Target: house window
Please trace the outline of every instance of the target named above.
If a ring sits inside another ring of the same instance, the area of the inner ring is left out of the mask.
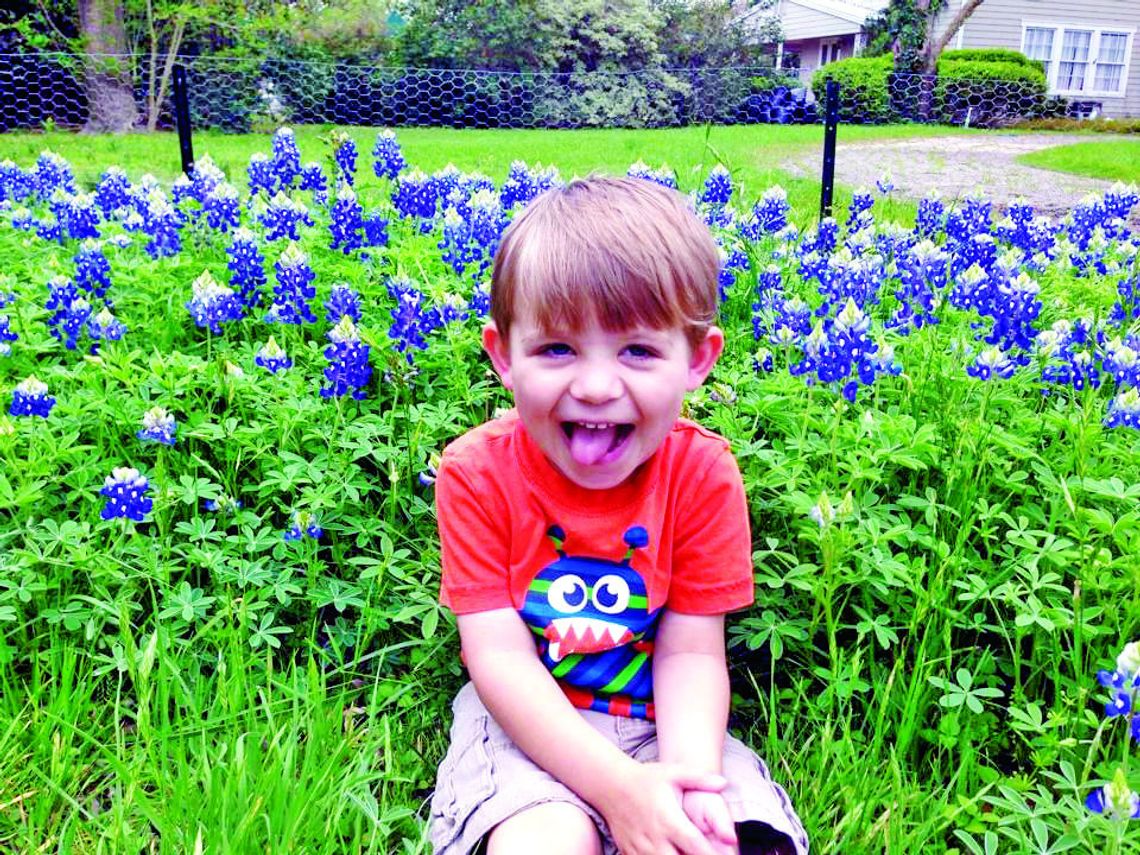
[[[843,58],[843,42],[839,39],[826,39],[821,42],[820,51],[820,66],[825,65],[829,63]]]
[[[1031,58],[1042,62],[1051,93],[1066,95],[1122,96],[1125,90],[1132,39],[1134,34],[1132,30],[1101,30],[1034,23],[1023,28],[1022,52]]]

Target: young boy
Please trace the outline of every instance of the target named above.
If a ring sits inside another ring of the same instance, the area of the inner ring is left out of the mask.
[[[678,193],[640,179],[589,178],[548,192],[531,203],[505,233],[493,267],[491,316],[482,340],[498,376],[514,396],[515,410],[469,432],[446,448],[436,484],[443,571],[441,601],[456,613],[464,660],[472,680],[455,699],[451,743],[432,802],[432,841],[436,853],[594,853],[716,855],[738,852],[806,853],[808,840],[786,796],[754,753],[725,732],[729,702],[723,615],[753,602],[751,545],[742,479],[725,440],[679,417],[684,394],[700,386],[722,353],[723,333],[716,328],[718,252],[709,232]]]

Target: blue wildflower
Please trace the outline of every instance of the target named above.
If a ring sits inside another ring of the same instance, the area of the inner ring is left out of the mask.
[[[192,298],[185,304],[197,326],[207,328],[215,335],[221,334],[221,323],[240,319],[243,315],[242,303],[232,289],[218,283],[207,269],[192,283]]]
[[[921,238],[932,239],[942,232],[945,216],[945,206],[938,197],[936,191],[919,201],[916,219],[915,231]]]
[[[355,322],[359,322],[361,318],[361,312],[359,296],[352,288],[344,284],[333,285],[329,298],[324,305],[326,312],[326,321],[331,324],[335,324],[343,317],[349,317]]]
[[[223,495],[216,499],[208,499],[204,501],[204,507],[207,511],[230,515],[236,514],[242,507],[241,501],[228,495]]]
[[[8,201],[19,202],[28,198],[33,192],[30,176],[26,173],[15,163],[8,158],[0,162],[0,202]]]
[[[332,238],[330,249],[339,249],[346,255],[362,246],[363,211],[354,191],[350,185],[344,185],[338,191],[331,209],[329,229]]]
[[[272,164],[273,171],[279,183],[279,189],[291,187],[301,172],[301,164],[300,153],[292,130],[288,128],[279,128],[273,137],[272,144],[273,155]]]
[[[410,365],[413,361],[412,349],[426,350],[427,346],[426,336],[441,324],[440,312],[425,305],[424,295],[416,289],[410,281],[403,277],[390,279],[387,285],[388,294],[396,300],[396,307],[389,312],[393,321],[388,333],[396,351],[403,354]]]
[[[56,402],[55,397],[48,395],[48,386],[33,375],[31,375],[15,387],[9,413],[13,416],[36,416],[46,419]]]
[[[1109,428],[1125,426],[1140,431],[1140,390],[1134,387],[1120,392],[1109,404],[1108,413],[1104,421],[1104,426]]]
[[[159,188],[148,193],[146,199],[146,210],[142,218],[142,229],[150,238],[144,248],[152,258],[166,257],[177,255],[181,250],[181,242],[179,230],[184,221],[180,212],[173,207],[163,192]]]
[[[259,221],[267,228],[265,237],[269,242],[283,238],[293,241],[300,240],[299,228],[301,225],[312,226],[313,222],[305,205],[298,200],[294,200],[279,191],[269,202]]]
[[[275,193],[277,185],[277,178],[270,160],[264,153],[256,152],[251,157],[247,169],[249,192],[252,197],[263,191],[267,196],[271,196]]]
[[[52,313],[47,322],[51,334],[69,350],[76,349],[79,338],[84,332],[92,312],[91,304],[79,295],[74,283],[65,277],[60,276],[51,278],[48,284],[49,294],[45,309]]]
[[[145,442],[154,442],[171,446],[175,445],[176,441],[175,435],[177,428],[174,416],[161,406],[154,406],[146,411],[142,418],[142,428],[135,434],[138,439]]]
[[[500,190],[500,205],[505,212],[517,207],[523,207],[541,193],[560,183],[558,172],[555,167],[537,168],[532,172],[523,160],[512,161],[507,177]]]
[[[1016,366],[1002,349],[998,347],[989,347],[979,354],[971,364],[966,368],[967,374],[987,382],[992,379],[1007,379],[1015,373]]]
[[[330,384],[321,388],[320,393],[322,397],[339,397],[349,393],[355,399],[360,400],[366,397],[365,387],[371,379],[372,369],[368,359],[370,347],[362,342],[351,317],[344,315],[327,336],[332,343],[323,352],[330,365],[324,370],[324,377]]]
[[[314,204],[321,206],[327,204],[328,194],[327,182],[321,164],[314,162],[308,162],[301,170],[299,190],[311,192]]]
[[[265,345],[258,350],[254,360],[255,364],[274,374],[288,369],[293,366],[293,361],[271,336]]]
[[[319,524],[317,516],[310,511],[296,511],[292,516],[291,526],[283,534],[284,541],[295,542],[307,537],[317,540],[322,536],[323,530]]]
[[[1123,770],[1118,767],[1113,779],[1107,785],[1094,789],[1086,799],[1086,807],[1092,812],[1103,815],[1110,819],[1123,822],[1132,819],[1140,818],[1140,795],[1132,791]]]
[[[746,239],[756,241],[767,235],[777,234],[787,226],[787,219],[790,209],[786,192],[782,187],[776,185],[768,189],[753,207],[750,217],[740,223],[739,232]]]
[[[436,216],[436,196],[432,178],[417,168],[408,173],[402,173],[397,176],[392,196],[393,205],[402,218],[416,218],[430,220]]]
[[[116,318],[108,306],[104,306],[98,313],[90,316],[87,321],[87,333],[92,342],[91,352],[96,352],[101,341],[118,341],[127,333],[127,327],[121,321]]]
[[[316,317],[309,305],[309,301],[315,297],[316,291],[312,283],[316,276],[310,267],[308,256],[294,243],[290,243],[275,264],[277,284],[274,288],[274,300],[265,318],[266,322],[274,323],[298,324],[316,321]]]
[[[702,204],[718,207],[726,205],[731,197],[733,190],[731,175],[723,165],[718,163],[710,171],[705,181],[699,200]]]
[[[229,260],[227,265],[231,275],[229,285],[238,292],[243,305],[248,309],[260,306],[262,299],[261,287],[268,282],[264,268],[265,259],[259,248],[256,236],[247,229],[239,228],[233,233],[233,241],[226,250]]]
[[[102,250],[102,245],[98,242],[90,239],[84,241],[78,250],[74,258],[76,269],[75,284],[89,293],[93,298],[104,298],[110,283],[110,265]]]
[[[206,197],[203,210],[209,227],[225,233],[240,226],[241,213],[238,192],[232,185],[223,182],[214,187]]]
[[[354,184],[358,152],[354,140],[350,137],[345,134],[337,146],[334,153],[334,161],[338,170],[337,176],[338,182],[351,186]]]
[[[675,174],[671,168],[664,164],[658,169],[654,170],[639,159],[627,169],[627,176],[649,181],[671,189],[677,189],[677,182]]]
[[[78,193],[69,197],[63,211],[63,215],[60,219],[66,226],[68,237],[75,240],[93,239],[99,237],[98,225],[100,221],[100,215],[95,203],[94,193]]]
[[[388,230],[389,220],[379,212],[375,212],[365,215],[363,222],[364,234],[364,245],[368,247],[380,247],[388,245]]]
[[[46,202],[58,190],[62,191],[67,194],[73,194],[77,193],[74,177],[69,163],[59,155],[46,149],[38,158],[30,174],[30,180],[33,193],[41,200]]]
[[[890,172],[886,172],[879,177],[876,181],[876,187],[880,194],[885,196],[890,194],[896,188]]]
[[[11,347],[9,343],[18,340],[18,335],[10,329],[10,319],[8,315],[4,314],[0,314],[0,355],[5,357],[11,355]]]
[[[374,160],[373,171],[378,178],[396,179],[399,174],[407,165],[395,135],[391,130],[379,131],[372,153]]]
[[[207,154],[195,161],[190,171],[190,196],[203,205],[212,193],[226,182],[225,174],[214,162],[210,156]]]
[[[127,467],[118,467],[113,470],[111,475],[107,476],[100,492],[107,499],[101,513],[102,519],[126,518],[141,522],[153,510],[153,500],[146,495],[150,487],[149,480],[136,469]]]

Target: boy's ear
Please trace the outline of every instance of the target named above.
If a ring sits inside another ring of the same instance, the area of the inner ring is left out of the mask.
[[[687,390],[692,391],[699,387],[704,381],[715,365],[724,348],[724,335],[722,330],[715,326],[710,326],[703,341],[692,349],[690,361]]]
[[[482,344],[503,384],[508,389],[512,389],[510,352],[509,343],[506,338],[502,336],[493,322],[488,322],[484,327],[482,333]]]

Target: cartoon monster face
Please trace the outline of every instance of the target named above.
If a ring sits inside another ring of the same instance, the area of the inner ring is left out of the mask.
[[[538,573],[529,587],[522,612],[525,621],[547,641],[545,654],[556,664],[570,654],[594,654],[634,643],[643,638],[654,625],[657,614],[649,612],[646,586],[640,575],[629,566],[633,550],[649,543],[645,528],[636,525],[627,531],[624,538],[630,548],[622,562],[583,556],[567,556],[561,547],[563,532],[555,525],[547,533],[555,540],[559,558]]]

